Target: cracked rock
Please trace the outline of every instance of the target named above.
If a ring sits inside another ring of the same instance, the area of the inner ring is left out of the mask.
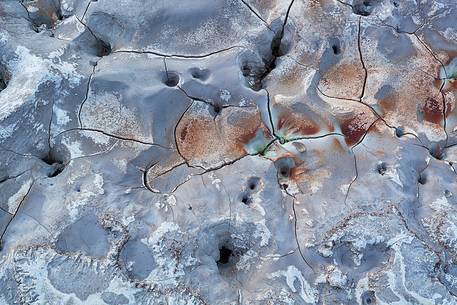
[[[457,305],[457,44],[456,1],[446,0],[201,0],[195,1],[5,0],[0,2],[0,304],[215,305],[274,305],[378,304]]]

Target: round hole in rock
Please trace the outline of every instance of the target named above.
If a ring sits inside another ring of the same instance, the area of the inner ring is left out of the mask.
[[[49,166],[48,170],[47,175],[50,178],[55,177],[61,173],[62,173],[65,167],[65,165],[63,161],[51,150],[52,151],[49,151],[47,155],[41,159],[41,160]]]
[[[97,55],[98,57],[102,57],[107,56],[112,52],[112,48],[111,48],[110,44],[107,43],[102,40],[99,39]]]
[[[167,73],[166,74],[165,85],[169,87],[174,87],[178,85],[180,79],[178,74],[175,72],[169,72]]]
[[[209,78],[210,72],[208,69],[192,68],[189,70],[193,78],[198,79],[202,81],[204,81],[208,79]]]
[[[430,153],[434,158],[438,160],[442,160],[443,156],[441,147],[439,145],[435,144],[431,146]]]
[[[61,163],[54,163],[52,166],[50,171],[49,171],[47,176],[50,178],[55,177],[61,173],[62,173],[65,167],[65,165]]]
[[[8,85],[8,81],[9,81],[11,75],[8,72],[4,67],[0,66],[0,92],[5,89]]]
[[[219,248],[219,259],[217,262],[218,265],[224,265],[229,263],[233,251],[225,246],[223,246]]]
[[[243,76],[245,76],[245,77],[250,75],[251,68],[250,67],[248,63],[243,63],[240,68]]]
[[[222,110],[222,109],[221,105],[217,104],[214,104],[213,107],[213,109],[216,114],[220,114]]]
[[[404,134],[404,128],[402,127],[399,127],[395,128],[395,135],[399,138],[403,136]]]
[[[0,78],[0,92],[5,89],[7,85],[5,81],[1,76]]]
[[[288,167],[283,166],[281,167],[279,172],[281,176],[286,177],[290,176],[289,175],[289,171],[290,171]]]
[[[251,177],[250,179],[249,177],[247,184],[248,184],[248,188],[253,191],[254,190],[255,190],[260,182],[260,178],[256,177]]]
[[[369,16],[371,13],[373,9],[373,7],[371,1],[367,0],[359,1],[361,0],[357,1],[353,1],[356,3],[353,3],[352,8],[353,13],[357,15],[364,16]]]
[[[386,163],[384,162],[379,162],[377,166],[377,170],[380,175],[384,175],[386,173],[387,167]]]
[[[335,55],[339,55],[341,52],[341,50],[339,46],[335,44],[332,45],[332,50],[334,54]]]
[[[362,304],[365,305],[372,305],[376,304],[376,297],[374,291],[365,291],[361,296]]]
[[[425,174],[421,174],[418,179],[418,184],[419,182],[422,186],[423,185],[427,182],[427,178],[426,178]]]
[[[246,205],[249,205],[251,202],[251,198],[247,195],[249,194],[243,194],[241,198],[241,202]]]

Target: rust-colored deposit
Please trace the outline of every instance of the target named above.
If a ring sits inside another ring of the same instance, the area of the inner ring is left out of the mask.
[[[326,73],[322,77],[319,84],[320,89],[327,95],[345,98],[357,98],[360,96],[364,80],[364,72],[362,67],[358,61],[353,63],[342,63],[333,67]]]
[[[357,114],[356,115],[346,119],[343,119],[340,126],[341,127],[341,131],[345,137],[345,141],[348,146],[352,146],[359,142],[362,138],[367,132],[371,125],[375,120],[372,116],[362,112]]]
[[[209,112],[190,111],[183,117],[176,130],[176,139],[179,151],[184,158],[188,160],[213,161],[238,158],[246,154],[245,145],[249,143],[256,135],[259,130],[267,137],[269,135],[261,120],[260,113],[254,108],[233,108],[225,108],[220,114],[214,118]]]
[[[422,110],[424,115],[424,119],[429,122],[436,124],[441,124],[442,120],[443,122],[444,110],[443,108],[444,106],[443,102],[440,98],[440,100],[433,98],[428,98],[425,102],[422,108]]]
[[[317,133],[320,131],[320,127],[316,123],[314,120],[305,115],[299,115],[287,109],[280,112],[277,121],[277,129],[281,131],[284,135],[290,135],[297,134],[306,136],[307,135],[312,135]]]

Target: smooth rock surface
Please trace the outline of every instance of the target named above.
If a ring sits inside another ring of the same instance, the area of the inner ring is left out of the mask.
[[[457,109],[457,3],[453,0],[79,0],[2,0],[0,10],[0,304],[216,305],[229,304],[261,305],[268,304],[457,305]]]

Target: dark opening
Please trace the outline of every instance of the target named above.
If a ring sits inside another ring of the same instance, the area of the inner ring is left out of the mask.
[[[241,202],[246,205],[249,205],[251,202],[251,200],[247,194],[244,194],[241,199]]]
[[[0,92],[5,89],[7,85],[4,79],[0,77]]]
[[[404,129],[402,127],[399,127],[395,128],[395,135],[399,138],[403,136],[404,134]]]
[[[214,112],[217,114],[219,114],[221,112],[222,108],[219,104],[214,104],[213,107]]]
[[[376,304],[376,297],[374,291],[367,291],[363,293],[361,297],[363,305],[372,305]]]
[[[332,49],[334,54],[337,55],[341,53],[340,47],[338,45],[334,44],[333,46],[332,44]]]
[[[280,175],[283,177],[288,177],[289,175],[289,171],[290,171],[288,167],[282,166],[279,171]]]
[[[387,167],[385,163],[384,162],[380,162],[379,164],[378,162],[377,169],[377,170],[380,175],[384,175],[386,173]]]
[[[168,72],[166,76],[165,83],[166,86],[170,87],[174,87],[178,85],[180,79],[178,74],[174,72]]]
[[[438,160],[442,160],[443,156],[442,150],[440,146],[438,145],[433,145],[431,149],[430,148],[430,153],[434,158]]]
[[[219,264],[227,264],[229,261],[232,254],[232,250],[229,249],[224,246],[222,246],[219,250],[219,260],[216,262]]]
[[[190,71],[193,78],[198,79],[202,81],[203,81],[207,80],[210,74],[210,73],[208,69],[192,68],[191,67]]]
[[[422,185],[424,185],[427,181],[426,176],[423,174],[421,174],[418,179],[418,182]]]
[[[48,173],[47,174],[48,177],[54,177],[58,175],[64,170],[65,166],[65,165],[62,160],[57,159],[55,155],[50,151],[45,157],[41,159],[42,161],[51,166]]]
[[[48,177],[50,178],[55,177],[61,173],[62,173],[65,167],[63,164],[59,163],[55,163],[52,168],[50,172],[48,173]]]
[[[353,5],[352,7],[353,13],[362,16],[369,16],[371,13],[373,9],[371,2],[369,0],[365,0],[363,1]]]
[[[112,51],[111,45],[101,40],[99,40],[99,46],[97,56],[100,57],[108,56]]]
[[[254,190],[256,189],[260,181],[260,178],[256,177],[250,177],[247,182],[248,186],[249,189],[253,191]]]

